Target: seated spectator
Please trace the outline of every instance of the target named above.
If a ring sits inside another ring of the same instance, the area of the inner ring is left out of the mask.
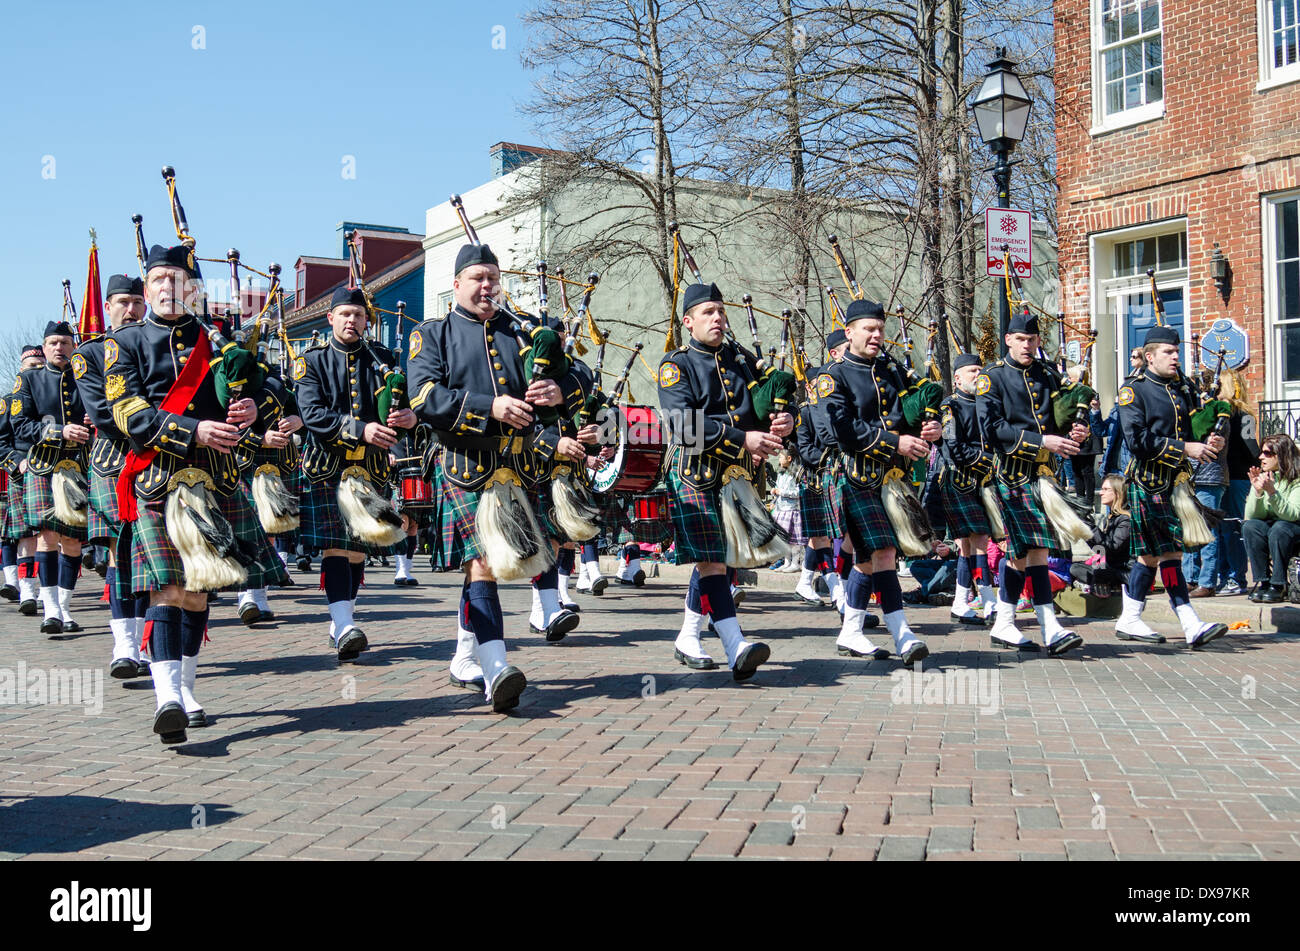
[[[1260,603],[1278,603],[1285,599],[1287,562],[1300,538],[1300,452],[1291,438],[1283,433],[1265,438],[1259,457],[1260,465],[1249,470],[1251,489],[1246,500],[1242,533],[1255,584],[1249,600]]]
[[[1094,552],[1084,564],[1072,564],[1069,571],[1073,579],[1094,588],[1121,587],[1127,578],[1131,556],[1129,548],[1130,516],[1125,504],[1126,481],[1120,476],[1112,474],[1103,479],[1100,497],[1104,512],[1096,521],[1096,528],[1090,542]]]
[[[951,543],[943,540],[937,540],[932,543],[931,555],[908,560],[907,565],[913,578],[921,587],[904,594],[904,601],[915,604],[928,604],[931,598],[943,598],[943,604],[954,594],[956,582],[956,549]]]

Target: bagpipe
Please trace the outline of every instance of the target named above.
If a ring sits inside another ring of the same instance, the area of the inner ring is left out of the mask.
[[[89,504],[89,490],[86,468],[87,446],[78,446],[77,459],[66,458],[57,463],[51,475],[52,513],[59,521],[74,527],[83,527],[88,524]],[[62,282],[64,317],[69,323],[79,325],[77,311],[72,297],[70,280],[65,278]],[[92,230],[92,254],[94,233]]]
[[[758,568],[790,556],[793,546],[789,533],[777,523],[764,505],[754,485],[755,472],[745,465],[732,464],[726,467],[721,477],[722,485],[719,494],[721,520],[727,545],[726,565],[736,568]],[[726,338],[741,362],[749,366],[758,376],[750,388],[752,405],[761,424],[769,421],[773,413],[783,412],[796,401],[798,384],[794,374],[775,368],[775,360],[765,364],[750,295],[743,296],[756,356],[751,355],[733,338]],[[704,283],[699,269],[681,237],[678,225],[674,221],[669,227],[680,250],[697,283]],[[783,323],[782,356],[788,346],[788,320]]]
[[[882,481],[880,492],[883,505],[900,550],[906,557],[920,557],[929,553],[935,533],[925,509],[908,474],[909,465],[895,464],[890,466]],[[906,426],[918,434],[924,422],[938,419],[943,396],[942,386],[927,377],[921,380],[915,372],[913,357],[914,345],[908,329],[908,320],[902,306],[895,310],[905,348],[902,361],[882,347],[881,352],[901,369],[905,386],[899,397]],[[856,300],[864,299],[865,295],[836,237],[833,233],[829,238],[836,264],[851,296]],[[843,313],[832,288],[828,286],[827,291],[835,309]]]

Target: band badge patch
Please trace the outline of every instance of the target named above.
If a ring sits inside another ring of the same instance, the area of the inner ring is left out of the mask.
[[[294,360],[293,370],[294,380],[301,380],[305,376],[306,368],[305,358],[299,357]]]
[[[833,378],[828,374],[823,374],[817,378],[817,392],[818,396],[823,398],[832,394],[835,389],[835,383]]]
[[[108,375],[105,380],[105,395],[107,400],[111,402],[116,400],[124,394],[126,389],[126,382],[124,376],[120,375]]]
[[[1118,392],[1117,401],[1118,405],[1124,406],[1133,403],[1135,399],[1135,393],[1131,387],[1125,386]]]
[[[681,372],[679,367],[675,363],[667,362],[661,366],[659,374],[659,382],[662,387],[670,387],[678,382],[681,377]]]
[[[975,384],[975,391],[977,395],[984,395],[988,393],[991,387],[991,380],[987,375],[982,373],[978,377]]]
[[[71,364],[76,378],[79,379],[84,375],[87,369],[85,358],[80,354],[74,354],[71,359]]]
[[[21,389],[22,384],[21,377],[16,378],[14,386],[11,393],[17,394]]]
[[[10,413],[12,416],[16,416],[20,414],[22,410],[22,406],[21,399],[15,399],[11,400]]]
[[[941,419],[943,426],[947,427],[954,424],[954,419],[952,409],[948,406],[944,406],[942,409]]]
[[[104,366],[106,372],[115,363],[119,356],[119,346],[117,342],[111,339],[107,339],[104,344]]]
[[[420,352],[422,348],[422,334],[417,330],[411,332],[410,338],[408,359],[415,358]]]

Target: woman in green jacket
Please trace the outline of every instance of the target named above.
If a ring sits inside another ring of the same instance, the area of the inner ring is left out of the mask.
[[[1300,452],[1292,439],[1283,433],[1266,437],[1260,452],[1259,466],[1249,469],[1251,489],[1245,503],[1242,534],[1256,585],[1249,597],[1259,603],[1277,603],[1285,600],[1287,562],[1300,539]]]

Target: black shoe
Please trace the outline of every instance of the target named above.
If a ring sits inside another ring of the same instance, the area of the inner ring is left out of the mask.
[[[94,569],[101,578],[106,578],[106,574],[108,565],[106,560],[97,562]]]
[[[744,589],[738,587],[733,596],[733,604],[738,607],[745,599],[745,593]]]
[[[879,617],[868,612],[864,617],[862,626],[863,630],[878,627],[881,623]]]
[[[187,716],[181,704],[174,701],[170,701],[157,710],[153,727],[153,731],[160,736],[162,743],[170,745],[185,742],[187,738],[186,734]]]
[[[311,559],[305,556],[297,558],[296,562],[296,566],[299,571],[306,572],[311,569]]]
[[[1261,596],[1269,590],[1270,586],[1269,582],[1257,582],[1247,596],[1251,602],[1259,602]]]
[[[1195,650],[1200,650],[1212,641],[1228,633],[1228,629],[1227,625],[1220,623],[1214,623],[1201,632],[1189,645],[1190,649]]]
[[[928,646],[921,642],[916,642],[905,654],[901,655],[900,659],[904,665],[910,667],[929,656]]]
[[[134,660],[127,658],[120,658],[113,661],[110,666],[109,671],[111,677],[115,679],[131,679],[138,676],[137,666]]]
[[[37,602],[33,599],[29,599],[21,602],[19,610],[22,615],[29,616],[35,616],[37,612]]]
[[[564,609],[578,614],[581,610],[581,606],[575,602],[564,602],[562,601],[560,606]]]
[[[464,689],[482,692],[485,688],[485,684],[482,677],[467,680],[463,680],[452,674],[449,677],[450,683],[454,686]]]
[[[1047,650],[1048,656],[1059,656],[1071,650],[1081,646],[1084,642],[1081,636],[1073,632],[1068,632],[1065,636],[1055,641],[1048,646]]]
[[[987,625],[985,620],[979,613],[967,616],[962,616],[950,612],[951,620],[956,623],[982,627]]]
[[[567,610],[562,610],[553,617],[543,632],[533,628],[535,633],[543,633],[547,642],[553,643],[561,640],[578,626],[580,619],[577,614]]]
[[[149,662],[142,660],[133,662],[135,663],[137,677],[147,677],[151,678],[151,668]]]
[[[770,653],[770,648],[765,644],[758,641],[749,645],[739,654],[733,667],[733,681],[742,682],[751,678],[759,666],[768,660]]]
[[[607,588],[609,583],[608,578],[603,576],[593,581],[590,592],[593,596],[600,597]]]
[[[699,670],[712,670],[717,668],[716,663],[709,657],[696,658],[686,654],[679,649],[675,648],[674,653],[675,659],[688,668]]]
[[[1157,634],[1131,633],[1117,629],[1116,632],[1116,638],[1120,640],[1135,641],[1149,643],[1165,643],[1166,639],[1163,635]]]
[[[991,635],[990,640],[991,646],[1012,650],[1034,653],[1041,651],[1041,646],[1035,641],[1027,641],[1023,643],[1014,643],[1006,641]]]
[[[88,548],[81,554],[81,565],[83,569],[93,569],[94,565],[94,551]]]
[[[855,657],[856,658],[869,657],[874,660],[885,660],[892,656],[890,650],[883,648],[875,648],[870,654],[866,654],[847,647],[837,645],[837,653],[841,656]]]
[[[62,633],[64,629],[63,621],[58,617],[47,617],[42,622],[40,628],[40,633],[51,635],[57,635]]]
[[[83,629],[79,623],[74,620],[63,621],[63,633],[73,633],[81,631]]]
[[[262,619],[262,614],[261,610],[255,603],[250,601],[245,603],[239,607],[239,615],[240,619],[245,625],[250,627]]]
[[[632,584],[638,588],[643,587],[646,579],[645,571],[639,570],[633,575]]]
[[[275,612],[271,610],[264,610],[259,608],[260,614],[259,622],[268,622],[274,620],[276,617]]]
[[[5,584],[0,587],[0,597],[11,602],[17,601],[19,597],[19,591],[14,585]]]
[[[187,713],[187,725],[191,728],[202,728],[208,726],[209,722],[204,712],[201,708],[197,710]]]
[[[526,686],[526,679],[523,673],[513,666],[506,666],[498,675],[492,686],[492,703],[494,712],[505,712],[518,706],[519,698]]]
[[[797,590],[794,592],[796,603],[803,605],[821,607],[826,603],[819,598],[809,598]]]
[[[1262,591],[1257,599],[1257,603],[1266,604],[1272,604],[1281,603],[1286,600],[1284,585],[1274,585],[1270,583],[1265,590]]]
[[[353,627],[347,630],[337,644],[337,655],[340,662],[356,660],[360,653],[368,649],[368,642],[363,632],[359,628]]]

